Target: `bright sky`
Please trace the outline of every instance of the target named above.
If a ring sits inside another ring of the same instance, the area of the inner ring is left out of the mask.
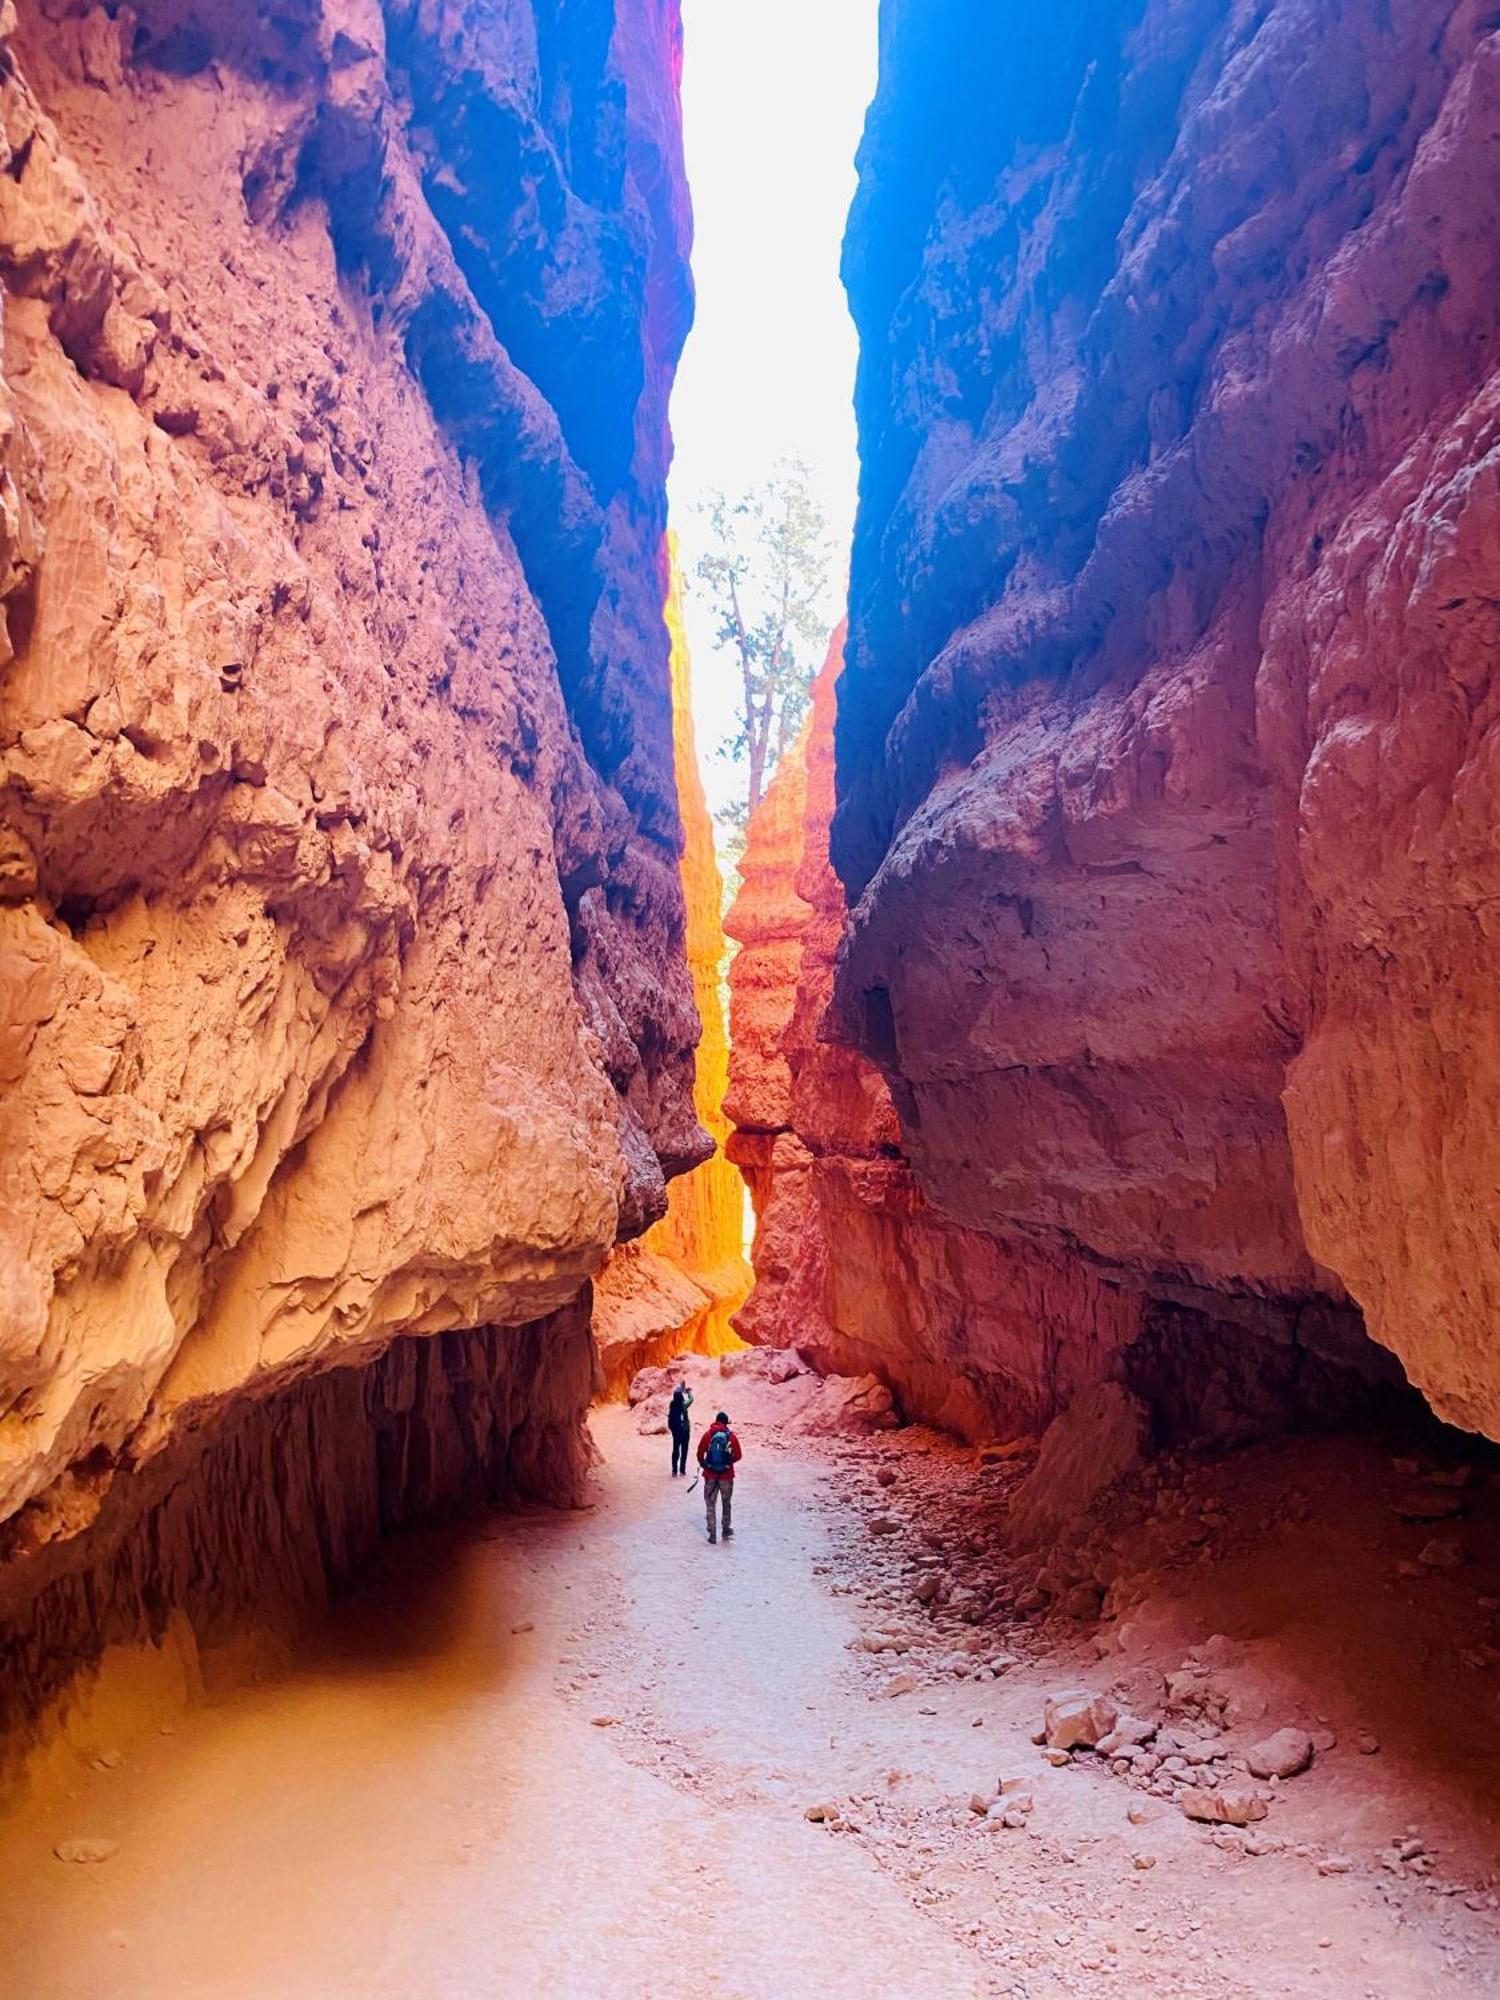
[[[852,400],[856,346],[838,273],[843,230],[855,183],[853,158],[875,81],[877,0],[683,0],[685,145],[695,219],[696,322],[686,346],[670,408],[676,451],[668,496],[688,580],[687,623],[693,663],[697,731],[710,803],[714,808],[739,789],[732,768],[715,754],[733,724],[737,681],[730,660],[713,656],[713,620],[691,573],[702,533],[693,509],[705,492],[718,487],[732,495],[763,482],[778,459],[799,456],[807,463],[840,549],[848,548],[858,479]],[[830,629],[842,612],[842,574],[827,606]]]

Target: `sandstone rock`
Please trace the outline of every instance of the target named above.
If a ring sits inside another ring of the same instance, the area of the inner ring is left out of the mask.
[[[95,1837],[62,1839],[54,1845],[53,1852],[57,1859],[67,1863],[82,1864],[94,1864],[106,1861],[118,1853],[118,1843],[110,1839]]]
[[[1099,1282],[1073,1259],[958,1228],[925,1202],[901,1154],[895,1108],[874,1064],[824,1038],[823,1025],[845,913],[843,892],[828,860],[828,827],[834,805],[833,749],[835,680],[843,653],[839,632],[813,688],[809,726],[783,760],[750,827],[741,867],[742,887],[725,925],[742,944],[730,972],[732,1035],[729,1154],[744,1174],[756,1206],[755,1289],[734,1323],[746,1339],[774,1346],[793,1339],[829,1373],[875,1372],[897,1388],[905,1411],[970,1437],[1044,1425],[1076,1387],[1095,1378],[1109,1355],[1140,1328],[1139,1301]],[[911,1282],[913,1272],[942,1272],[940,1283]],[[992,1448],[994,1463],[1027,1446]]]
[[[1037,1462],[1012,1499],[1007,1523],[1013,1535],[1021,1541],[1037,1542],[1057,1534],[1066,1525],[1084,1515],[1096,1499],[1142,1462],[1148,1427],[1147,1412],[1137,1397],[1118,1383],[1103,1382],[1083,1391],[1044,1433]]]
[[[1466,1502],[1460,1493],[1451,1489],[1432,1489],[1420,1487],[1413,1489],[1399,1497],[1393,1504],[1395,1511],[1401,1519],[1416,1522],[1440,1520],[1462,1516],[1466,1511]]]
[[[1314,1747],[1311,1738],[1306,1732],[1292,1726],[1278,1730],[1250,1747],[1245,1754],[1246,1765],[1251,1775],[1260,1779],[1289,1778],[1306,1770],[1313,1761]]]
[[[913,1673],[900,1673],[888,1680],[879,1692],[879,1698],[893,1699],[917,1690],[921,1684],[920,1676]]]
[[[1465,1560],[1464,1548],[1458,1538],[1453,1536],[1431,1538],[1418,1553],[1417,1561],[1427,1569],[1449,1569],[1461,1566]]]
[[[1495,60],[1488,18],[1439,5],[1312,10],[1281,0],[1243,19],[1163,0],[1037,32],[1015,92],[987,88],[1017,60],[1010,15],[980,0],[932,12],[909,0],[889,8],[844,265],[860,342],[861,510],[853,554],[831,851],[853,911],[829,1028],[880,1065],[900,1114],[902,1147],[926,1202],[955,1226],[1083,1254],[1149,1299],[1130,1378],[1183,1433],[1273,1422],[1286,1403],[1342,1398],[1380,1370],[1349,1297],[1442,1415],[1500,1436],[1493,1191],[1500,1179],[1493,971],[1475,944],[1500,881],[1493,843],[1496,717],[1452,689],[1485,687],[1494,639],[1500,498],[1475,479],[1497,410],[1500,195],[1489,161]],[[1197,328],[1190,383],[1180,371],[1185,326]],[[1038,142],[1088,125],[1087,146]],[[1083,1311],[1061,1342],[1098,1336]],[[932,78],[951,86],[933,122]]]
[[[519,1489],[570,1493],[581,1471],[578,1307],[610,1249],[663,1213],[667,1182],[706,1155],[692,1097],[697,1020],[686,962],[665,605],[666,397],[690,308],[672,10],[613,9],[539,33],[532,6],[423,15],[348,68],[337,10],[313,0],[289,28],[235,8],[195,8],[184,66],[164,16],[117,24],[89,8],[24,7],[0,77],[3,282],[0,755],[0,1405],[25,1414],[0,1463],[1,1606],[18,1705],[57,1696],[38,1666],[155,1638],[178,1604],[216,1630],[264,1594],[268,1630],[350,1571],[382,1518]],[[231,1517],[260,1503],[269,1409],[288,1426],[276,1538]],[[559,147],[555,105],[578,98],[582,109]],[[560,1388],[535,1364],[550,1338]]]
[[[1044,1741],[1049,1748],[1062,1751],[1078,1748],[1093,1748],[1114,1729],[1118,1720],[1118,1705],[1108,1696],[1084,1691],[1062,1693],[1047,1696],[1044,1711]]]
[[[1265,1818],[1268,1809],[1264,1801],[1247,1791],[1188,1788],[1179,1793],[1179,1804],[1184,1816],[1197,1822],[1245,1826]]]
[[[1124,1713],[1119,1715],[1107,1734],[1100,1738],[1096,1746],[1102,1755],[1112,1756],[1122,1749],[1141,1746],[1151,1742],[1159,1731],[1156,1721]]]

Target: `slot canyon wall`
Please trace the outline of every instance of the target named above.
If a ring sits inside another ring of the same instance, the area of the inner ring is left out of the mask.
[[[727,945],[723,922],[723,883],[715,852],[713,824],[701,778],[693,720],[691,663],[684,623],[675,536],[669,536],[671,585],[666,610],[671,652],[675,769],[684,840],[680,868],[686,916],[685,945],[701,1032],[696,1052],[694,1102],[699,1121],[715,1144],[715,1154],[669,1185],[666,1214],[641,1239],[618,1246],[594,1287],[594,1327],[607,1395],[622,1397],[639,1368],[663,1364],[685,1350],[717,1355],[743,1345],[730,1321],[750,1290],[751,1272],[744,1255],[744,1183],[724,1152],[731,1130],[724,1106],[730,1066],[722,984]]]
[[[799,740],[781,760],[749,829],[738,894],[725,923],[741,947],[730,969],[732,1038],[728,1156],[744,1174],[755,1206],[754,1289],[734,1324],[754,1344],[797,1346],[827,1373],[878,1376],[899,1391],[905,1412],[967,1437],[987,1436],[1000,1424],[1038,1430],[1141,1331],[1140,1301],[1104,1283],[1078,1259],[953,1224],[927,1202],[903,1151],[899,1122],[881,1072],[858,1051],[819,1039],[845,923],[845,896],[829,862],[828,835],[834,804],[834,704],[845,639],[842,628],[833,637]]]
[[[1094,1369],[1136,1383],[1166,1428],[1227,1435],[1279,1404],[1291,1415],[1403,1368],[1443,1418],[1500,1436],[1494,944],[1500,490],[1500,14],[1485,5],[1137,0],[1045,20],[979,0],[888,0],[844,271],[858,330],[861,477],[829,843],[839,883],[818,868],[828,800],[815,718],[806,778],[787,771],[733,926],[761,961],[741,976],[770,1022],[729,1100],[764,1219],[747,1332],[857,1347],[918,1413],[1029,1428]],[[850,913],[834,967],[832,906],[841,886]],[[982,1310],[1013,1297],[1017,1314],[997,1336]],[[859,1298],[879,1270],[890,1325]]]
[[[0,1612],[8,1693],[22,1718],[101,1647],[218,1631],[230,1611],[317,1598],[383,1527],[484,1489],[576,1497],[592,1361],[588,1287],[613,1247],[664,1216],[667,1181],[708,1154],[691,1096],[697,1021],[683,943],[664,557],[667,390],[690,315],[676,0],[484,7],[451,0],[293,0],[271,11],[212,0],[8,0],[0,13],[0,280],[5,298],[0,443]]]

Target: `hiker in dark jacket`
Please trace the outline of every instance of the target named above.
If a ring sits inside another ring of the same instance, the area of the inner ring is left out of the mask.
[[[729,1425],[728,1414],[721,1410],[700,1441],[697,1452],[697,1461],[702,1471],[705,1495],[707,1538],[710,1543],[716,1542],[716,1503],[722,1501],[722,1523],[724,1540],[732,1538],[732,1505],[735,1464],[743,1457],[739,1441]]]
[[[693,1395],[684,1378],[680,1378],[672,1396],[667,1415],[668,1428],[672,1439],[672,1459],[671,1476],[685,1476],[691,1439],[690,1411]]]

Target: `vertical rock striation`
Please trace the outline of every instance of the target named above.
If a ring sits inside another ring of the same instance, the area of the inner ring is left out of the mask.
[[[690,313],[675,0],[489,8],[458,0],[297,0],[271,11],[214,0],[25,0],[0,12],[0,371],[0,1510],[20,1579],[94,1561],[88,1523],[147,1519],[139,1498],[161,1467],[232,1509],[234,1481],[203,1469],[220,1425],[340,1424],[329,1465],[367,1463],[407,1364],[381,1361],[396,1336],[443,1336],[413,1366],[525,1484],[568,1488],[588,1373],[560,1367],[573,1402],[546,1417],[562,1455],[554,1472],[504,1442],[526,1432],[523,1354],[574,1335],[573,1304],[612,1246],[665,1213],[665,1182],[706,1155],[691,1092],[697,1023],[684,951],[663,558],[668,385]],[[410,1477],[386,1470],[361,1527],[474,1484],[451,1451]],[[188,1583],[190,1567],[146,1550],[121,1557],[153,1603]],[[281,1467],[321,1516],[337,1475],[294,1466]],[[314,1380],[329,1368],[364,1372],[325,1391]]]
[[[640,1367],[662,1363],[684,1350],[718,1354],[739,1345],[729,1321],[749,1290],[751,1274],[744,1257],[743,1183],[723,1151],[731,1129],[723,1107],[730,1067],[722,987],[727,946],[723,922],[723,884],[715,852],[713,824],[699,770],[692,706],[691,663],[684,624],[675,538],[669,538],[670,590],[665,613],[670,637],[676,785],[683,830],[681,878],[686,917],[685,948],[701,1030],[696,1055],[694,1102],[699,1121],[715,1144],[714,1155],[670,1185],[666,1215],[637,1243],[616,1250],[595,1288],[595,1327],[608,1391],[621,1394]]]
[[[1145,1345],[1168,1376],[1240,1325],[1276,1351],[1357,1352],[1357,1307],[1443,1416],[1499,1436],[1495,1108],[1496,698],[1500,45],[1493,9],[1429,0],[1402,7],[1142,1],[1041,22],[980,0],[898,1],[882,10],[881,83],[867,128],[844,268],[860,336],[861,480],[831,848],[853,910],[836,988],[836,1027],[885,1074],[915,1179],[934,1211],[968,1230],[1065,1254],[1145,1301]]]

